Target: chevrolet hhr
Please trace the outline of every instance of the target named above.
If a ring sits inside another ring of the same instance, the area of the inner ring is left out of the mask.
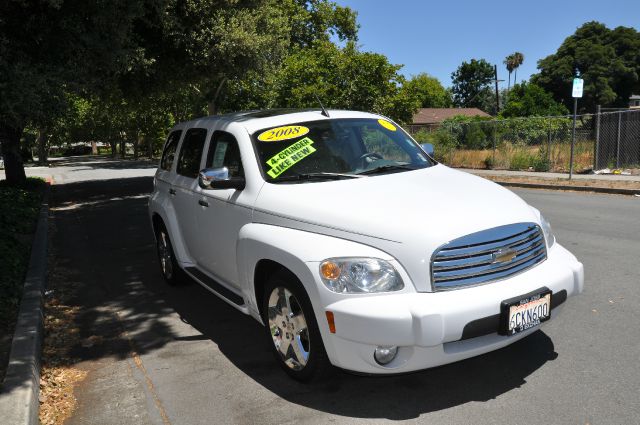
[[[208,117],[176,125],[168,135],[148,205],[162,273],[168,284],[177,284],[188,276],[232,306],[264,325],[264,334],[279,365],[294,379],[309,380],[330,366],[368,374],[393,374],[423,369],[454,362],[504,347],[533,333],[547,320],[554,319],[567,299],[583,291],[583,265],[555,239],[551,227],[539,211],[508,190],[482,178],[444,166],[434,160],[431,145],[419,145],[400,126],[387,117],[369,113],[320,109],[316,110],[263,110]]]

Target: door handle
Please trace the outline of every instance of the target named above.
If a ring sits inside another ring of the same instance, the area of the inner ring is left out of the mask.
[[[199,201],[198,199],[198,204],[204,207],[209,207],[209,203],[207,201],[200,199]]]
[[[169,189],[169,194],[172,195],[176,195],[176,190],[174,189]]]

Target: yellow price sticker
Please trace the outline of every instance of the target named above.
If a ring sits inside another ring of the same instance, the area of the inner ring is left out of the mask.
[[[396,131],[398,129],[392,123],[386,120],[382,119],[378,119],[378,123],[383,127],[388,130],[392,131]]]
[[[302,126],[284,126],[280,127],[277,127],[263,132],[258,136],[258,140],[265,142],[270,142],[281,141],[295,138],[300,137],[305,135],[309,132],[309,128]]]
[[[310,138],[306,137],[291,145],[266,161],[266,164],[272,168],[266,172],[268,175],[275,179],[276,178],[288,169],[317,150],[311,145],[314,143]]]

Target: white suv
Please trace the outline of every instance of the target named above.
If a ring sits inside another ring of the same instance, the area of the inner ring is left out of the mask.
[[[512,192],[482,178],[451,169],[432,160],[429,146],[420,146],[394,122],[382,116],[362,112],[311,110],[268,110],[203,118],[177,125],[169,135],[155,179],[149,209],[164,277],[170,285],[179,282],[185,273],[232,306],[262,323],[278,363],[294,378],[305,381],[330,364],[349,370],[374,374],[400,373],[446,364],[501,348],[534,332],[541,323],[555,316],[567,298],[583,290],[583,265],[555,240],[550,227],[540,213]]]

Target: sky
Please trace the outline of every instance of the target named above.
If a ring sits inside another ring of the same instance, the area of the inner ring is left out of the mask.
[[[434,0],[335,0],[339,5],[348,6],[357,11],[360,27],[358,44],[362,50],[385,54],[391,63],[404,65],[400,72],[408,77],[423,72],[436,77],[446,86],[451,86],[451,73],[464,61],[483,58],[498,66],[498,78],[506,80],[500,84],[506,87],[508,74],[503,64],[504,57],[516,51],[523,52],[525,59],[517,74],[518,81],[528,79],[530,75],[537,72],[537,61],[555,52],[565,38],[574,33],[577,27],[586,22],[596,20],[605,24],[610,28],[621,26],[633,27],[640,30],[640,0],[537,0],[524,2],[516,0],[506,1]]]

